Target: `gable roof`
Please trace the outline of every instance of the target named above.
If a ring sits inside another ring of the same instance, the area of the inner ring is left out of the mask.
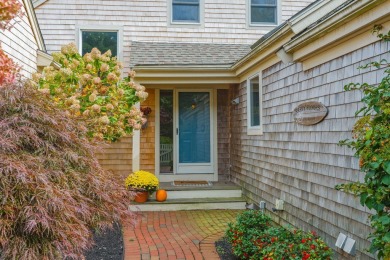
[[[135,41],[131,42],[130,67],[138,65],[146,66],[151,65],[213,65],[231,65],[244,56],[251,50],[250,45],[232,44],[193,43],[154,42],[138,42]]]

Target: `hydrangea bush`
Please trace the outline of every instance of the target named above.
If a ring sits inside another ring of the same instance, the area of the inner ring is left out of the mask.
[[[123,67],[121,63],[117,61],[116,57],[111,57],[111,51],[102,54],[96,47],[82,57],[73,43],[72,43],[62,47],[61,52],[53,54],[54,60],[63,66],[58,70],[50,66],[45,68],[42,74],[35,74],[33,78],[41,92],[48,95],[56,106],[66,111],[69,116],[73,118],[85,121],[88,129],[88,135],[90,138],[103,139],[110,141],[114,141],[124,135],[132,133],[133,129],[139,130],[145,122],[142,112],[133,104],[144,101],[148,95],[144,87],[134,82],[135,72],[130,70],[128,77],[122,79],[121,75]]]
[[[237,216],[236,223],[230,223],[226,232],[226,236],[231,244],[233,249],[233,253],[241,259],[266,260],[324,260],[331,259],[332,254],[332,250],[326,245],[322,239],[317,236],[315,232],[305,232],[301,230],[282,227],[276,227],[271,224],[271,218],[259,211],[253,210],[248,210]]]
[[[159,183],[159,181],[157,177],[153,174],[149,172],[145,171],[137,171],[127,176],[126,180],[125,178],[125,186],[129,189],[141,191],[147,191],[151,193],[157,190]]]

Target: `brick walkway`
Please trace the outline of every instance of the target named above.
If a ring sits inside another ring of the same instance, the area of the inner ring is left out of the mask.
[[[214,242],[223,236],[229,222],[233,221],[240,210],[198,210],[196,211],[153,212],[141,212],[138,218],[138,222],[134,228],[129,225],[125,225],[124,230],[125,260],[148,260],[181,259],[185,260],[192,259],[199,260],[204,259],[208,260],[219,259],[218,255],[215,250]]]

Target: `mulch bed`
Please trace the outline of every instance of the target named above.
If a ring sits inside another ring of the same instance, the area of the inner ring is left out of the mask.
[[[116,224],[112,230],[108,230],[102,233],[94,235],[95,246],[85,254],[86,260],[123,260],[123,239],[121,227],[119,224]]]
[[[225,237],[224,237],[219,240],[215,242],[215,244],[216,250],[219,255],[220,259],[225,260],[239,260],[239,258],[234,255],[232,251],[232,247],[230,243]]]

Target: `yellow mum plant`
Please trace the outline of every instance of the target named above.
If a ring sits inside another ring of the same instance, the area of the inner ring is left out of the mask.
[[[130,174],[128,176],[125,180],[125,186],[130,189],[135,190],[147,191],[151,193],[157,190],[159,183],[159,181],[157,177],[153,174],[149,172],[140,170]]]

